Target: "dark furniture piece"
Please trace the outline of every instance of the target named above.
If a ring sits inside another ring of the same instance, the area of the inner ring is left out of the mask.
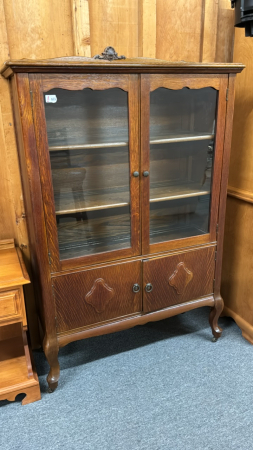
[[[30,241],[34,283],[37,291],[41,325],[44,333],[43,347],[50,366],[48,381],[51,391],[57,387],[59,376],[58,349],[72,341],[125,329],[141,324],[169,317],[205,305],[211,306],[210,323],[215,340],[222,334],[217,322],[223,307],[220,288],[224,220],[233,109],[235,74],[243,69],[242,64],[212,64],[176,63],[142,58],[114,60],[110,49],[102,56],[110,60],[73,57],[39,61],[25,60],[7,62],[2,70],[2,75],[10,78]]]

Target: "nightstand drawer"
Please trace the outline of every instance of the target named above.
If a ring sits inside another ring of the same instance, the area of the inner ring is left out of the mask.
[[[14,289],[16,290],[5,291],[0,293],[0,322],[6,321],[19,316],[22,316],[21,299],[20,290],[18,289]]]

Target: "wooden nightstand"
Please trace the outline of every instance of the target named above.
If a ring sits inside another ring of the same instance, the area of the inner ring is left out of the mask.
[[[23,285],[30,283],[29,277],[23,262],[20,249],[15,248],[13,240],[0,241],[0,400],[5,400],[14,401],[17,395],[24,392],[27,396],[22,400],[22,405],[30,403],[39,400],[41,397],[38,378],[31,361],[31,355],[27,340],[27,323],[23,290]]]

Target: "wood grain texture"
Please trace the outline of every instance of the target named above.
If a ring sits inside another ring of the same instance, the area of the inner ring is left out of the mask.
[[[80,56],[84,56],[91,57],[91,52],[90,39],[91,41],[90,32],[89,4],[89,0],[72,0],[72,25],[73,33],[74,51],[74,55]]]
[[[4,0],[4,4],[10,53],[12,58],[28,57],[35,58],[73,55],[72,21],[71,6],[69,0],[58,1],[51,3],[40,0],[35,3],[31,0],[25,2],[21,0]]]
[[[121,77],[113,76],[109,74],[105,74],[102,79],[97,74],[89,75],[81,75],[71,74],[70,76],[57,74],[58,75],[46,75],[42,76],[43,90],[45,92],[55,88],[70,90],[82,90],[86,88],[100,90],[115,88],[119,88],[127,91],[129,84],[129,75],[121,75]]]
[[[253,203],[253,192],[248,191],[240,189],[239,189],[235,187],[228,186],[228,196],[232,197],[237,198],[244,201],[249,203]]]
[[[236,29],[235,38],[234,60],[247,64],[245,70],[238,77],[236,81],[235,98],[235,112],[234,117],[228,192],[224,244],[224,253],[222,273],[221,291],[225,302],[224,314],[233,317],[242,331],[242,335],[253,344],[253,321],[252,298],[252,253],[253,249],[252,230],[253,210],[252,206],[253,200],[253,191],[252,184],[253,170],[252,147],[253,143],[252,130],[252,112],[253,98],[252,81],[253,67],[251,55],[253,48],[253,41],[245,37],[244,29]]]
[[[16,248],[10,248],[8,249],[1,249],[0,256],[1,254],[0,263],[0,289],[3,289],[7,287],[16,286],[19,284],[22,285],[30,283],[26,270],[24,274],[24,270],[20,264],[20,261],[17,252]]]
[[[222,279],[221,292],[223,296],[225,305],[224,314],[233,317],[241,329],[247,334],[246,339],[253,340],[253,299],[252,284],[253,262],[252,254],[253,250],[252,230],[253,214],[252,204],[232,197],[228,197],[225,228],[224,247],[224,254],[222,272]]]
[[[229,88],[228,94],[227,109],[225,131],[224,144],[223,161],[223,165],[221,177],[220,198],[219,204],[218,223],[217,250],[217,258],[215,272],[215,282],[214,295],[218,297],[220,296],[221,275],[222,263],[223,247],[224,237],[225,215],[226,207],[228,175],[229,171],[229,160],[230,156],[232,135],[233,113],[234,112],[235,76],[230,74],[229,79],[228,89]]]
[[[143,325],[149,322],[162,320],[200,307],[207,306],[213,306],[214,302],[213,296],[208,296],[197,300],[171,306],[171,307],[145,314],[135,314],[131,316],[126,316],[113,321],[105,322],[96,327],[87,326],[80,329],[73,330],[69,332],[59,334],[58,337],[60,348],[71,342],[87,338],[125,330],[138,325]]]
[[[215,61],[216,59],[217,32],[218,24],[219,0],[204,0],[203,4],[202,35],[202,46],[201,51],[200,60],[204,62],[210,61]]]
[[[164,0],[157,0],[157,49],[156,54],[157,58],[167,59],[171,61],[185,60],[186,61],[201,61],[202,17],[202,1],[196,0],[191,0],[191,2],[186,2],[183,0],[179,0],[175,3]]]
[[[157,0],[139,0],[139,11],[138,15],[139,19],[138,28],[139,33],[138,38],[138,43],[139,47],[138,56],[154,58],[156,57],[156,4]]]
[[[93,56],[102,52],[106,46],[110,46],[114,47],[118,54],[129,57],[138,56],[138,2],[135,0],[93,0],[89,2],[91,41],[91,55]]]
[[[22,401],[22,405],[28,404],[41,399],[39,381],[35,369],[32,369],[31,377],[28,377],[27,366],[27,359],[25,354],[23,342],[21,337],[18,336],[1,341],[0,352],[0,369],[1,373],[0,388],[0,400],[5,400],[14,401],[17,395],[21,393],[27,394],[26,396]],[[29,355],[29,362],[30,358],[30,352]]]
[[[38,378],[32,367],[31,359],[27,339],[27,325],[25,305],[23,291],[23,285],[30,282],[28,275],[20,264],[17,252],[14,247],[0,249],[0,345],[0,400],[6,399],[10,400],[14,400],[17,393],[23,392],[27,393],[26,389],[32,388],[34,394],[27,397],[26,401],[30,402],[40,398],[40,392]],[[23,276],[25,271],[25,277]]]
[[[51,342],[56,346],[55,319],[55,314],[51,307],[54,307],[50,276],[50,271],[48,265],[48,252],[47,247],[42,199],[37,156],[35,151],[36,147],[30,97],[30,87],[27,75],[20,75],[12,80],[12,91],[14,99],[14,111],[15,121],[19,151],[20,166],[22,174],[22,178],[28,222],[29,236],[29,240],[31,252],[32,274],[38,302],[43,329],[51,338]],[[43,296],[43,304],[39,299]],[[50,308],[46,307],[49,300]]]
[[[234,26],[234,11],[231,7],[231,3],[230,0],[219,0],[218,20],[217,27],[216,44],[216,48],[215,61],[229,62],[233,60],[234,36],[235,31]]]
[[[253,100],[252,75],[253,71],[253,62],[250,56],[253,51],[253,44],[252,40],[245,37],[244,30],[236,29],[236,35],[234,56],[234,60],[239,61],[243,61],[246,65],[246,69],[236,78],[235,103],[235,110],[233,126],[233,134],[231,152],[231,157],[229,179],[229,186],[251,192],[253,192],[252,182],[253,172],[253,160],[251,150],[253,143],[252,123],[253,117],[253,112],[252,108]]]
[[[174,256],[154,259],[144,260],[143,265],[143,288],[149,283],[154,287],[150,293],[144,290],[143,303],[143,311],[148,312],[153,311],[192,300],[212,293],[214,276],[215,261],[214,257],[215,251],[214,247],[204,249],[190,252],[180,253]]]
[[[74,274],[58,277],[53,280],[55,299],[57,307],[57,332],[59,333],[92,324],[141,311],[141,290],[138,294],[133,292],[133,285],[137,283],[141,286],[141,261],[103,267],[103,269],[92,269]],[[92,292],[95,297],[93,300],[99,306],[95,307],[89,304],[91,300]],[[98,279],[103,279],[103,283],[99,283]],[[105,287],[98,288],[98,284]],[[108,293],[110,298],[108,300]]]

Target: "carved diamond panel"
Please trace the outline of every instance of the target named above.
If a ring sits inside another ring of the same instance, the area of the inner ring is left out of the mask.
[[[169,279],[169,283],[176,291],[179,295],[183,293],[186,287],[193,277],[193,273],[187,268],[183,262],[178,263],[178,264],[176,269]]]
[[[85,301],[93,307],[97,313],[102,313],[106,308],[108,304],[113,297],[115,293],[113,288],[109,287],[106,283],[104,279],[100,278],[98,278],[94,283],[90,291],[86,294],[85,299]]]

